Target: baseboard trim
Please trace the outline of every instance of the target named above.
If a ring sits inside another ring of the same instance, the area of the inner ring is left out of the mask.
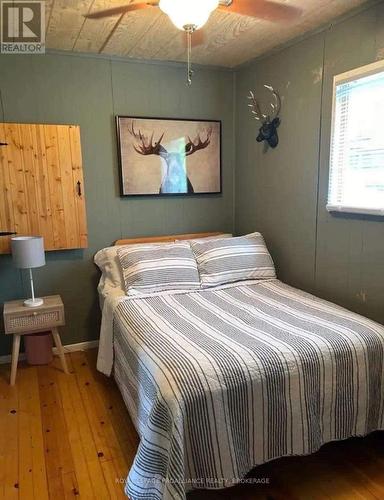
[[[66,345],[63,346],[65,352],[73,352],[92,349],[93,348],[97,348],[99,344],[99,340],[92,340],[94,341],[89,341],[78,343]],[[54,348],[53,351],[56,355],[57,353],[56,348]]]
[[[78,343],[66,345],[63,346],[65,352],[73,352],[87,350],[98,347],[99,341],[95,340],[93,341],[89,341]],[[5,364],[11,362],[11,355],[0,356],[0,364]],[[19,361],[26,359],[25,353],[20,353],[19,357]],[[53,353],[57,356],[57,350],[54,346]]]

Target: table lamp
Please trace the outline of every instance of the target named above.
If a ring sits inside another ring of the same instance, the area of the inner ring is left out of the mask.
[[[45,257],[43,239],[42,237],[28,236],[19,236],[11,238],[11,244],[13,260],[15,267],[21,269],[29,269],[29,273],[32,298],[24,301],[24,306],[29,307],[37,307],[43,305],[43,299],[39,298],[35,298],[34,291],[34,287],[32,269],[44,266],[45,264]]]

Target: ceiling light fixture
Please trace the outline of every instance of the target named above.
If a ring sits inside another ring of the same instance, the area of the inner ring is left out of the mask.
[[[173,23],[177,28],[186,32],[187,40],[187,49],[188,53],[187,60],[188,65],[187,72],[187,81],[188,85],[191,85],[193,72],[191,68],[192,34],[198,29],[204,26],[211,14],[219,5],[219,0],[160,0],[159,5],[160,9],[166,14],[167,14]]]
[[[185,30],[185,26],[194,26],[195,30],[200,28],[208,21],[210,14],[219,6],[219,0],[160,0],[159,5],[162,11],[168,15],[175,26],[181,30]]]

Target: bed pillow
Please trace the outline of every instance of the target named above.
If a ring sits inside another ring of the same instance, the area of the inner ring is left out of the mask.
[[[125,286],[126,293],[129,295],[142,292],[149,293],[170,290],[198,290],[200,287],[200,282],[197,264],[189,243],[183,242],[155,245],[151,244],[129,245],[118,249],[118,254]]]
[[[112,246],[101,249],[94,255],[94,262],[99,268],[102,274],[98,288],[101,292],[106,288],[116,288],[124,290],[125,286],[119,259],[118,254],[117,254],[119,246]],[[228,233],[212,237],[192,240],[174,240],[177,242],[206,241],[213,239],[219,239],[232,237],[232,235]],[[145,244],[155,246],[164,245],[169,243],[156,242],[158,243],[149,243]],[[131,246],[130,244],[125,246]],[[136,244],[139,245],[144,245],[142,244]]]
[[[264,279],[276,277],[273,261],[267,249],[264,239],[260,233],[253,233],[247,236],[216,240],[211,240],[207,242],[192,242],[191,245],[197,261],[202,287],[205,288],[244,280],[255,279]]]
[[[113,246],[104,248],[97,252],[94,258],[94,262],[99,268],[102,273],[101,281],[100,282],[100,286],[106,286],[114,288],[124,289],[124,283],[121,270],[120,264],[117,253],[118,247]]]

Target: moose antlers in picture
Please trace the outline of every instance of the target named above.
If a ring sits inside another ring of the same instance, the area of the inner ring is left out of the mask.
[[[206,132],[206,139],[201,139],[201,133],[197,133],[197,137],[193,140],[188,136],[185,141],[182,137],[180,143],[182,147],[175,150],[168,150],[162,143],[164,138],[165,132],[161,133],[159,138],[154,140],[154,132],[147,136],[139,128],[136,132],[134,121],[132,123],[128,130],[131,135],[137,141],[133,145],[134,150],[139,154],[144,156],[151,155],[158,155],[162,160],[162,179],[159,194],[165,194],[186,193],[190,194],[194,193],[194,188],[187,174],[186,169],[185,158],[192,155],[198,151],[205,149],[210,145],[213,129],[209,128]]]
[[[137,133],[134,128],[134,121],[132,121],[131,129],[130,127],[129,132],[139,143],[133,146],[136,152],[142,155],[156,155],[160,156],[161,151],[166,152],[164,148],[162,147],[161,143],[164,136],[164,131],[158,140],[158,141],[153,144],[154,133],[153,132],[149,141],[144,134],[143,134],[140,129]]]
[[[273,102],[271,102],[272,114],[266,114],[262,113],[259,103],[252,91],[250,91],[248,98],[252,103],[248,104],[255,119],[261,122],[262,124],[259,130],[259,134],[256,139],[259,142],[266,141],[271,148],[276,148],[279,141],[277,130],[281,122],[279,116],[281,108],[281,99],[277,91],[275,91],[273,87],[269,85],[264,85],[264,87],[270,91],[273,97]]]
[[[189,156],[196,152],[196,151],[204,149],[210,144],[212,133],[212,128],[209,128],[206,134],[208,136],[204,142],[201,138],[199,133],[196,138],[193,142],[190,137],[188,137],[188,141],[189,141],[186,145],[185,150],[186,148],[186,156]]]

